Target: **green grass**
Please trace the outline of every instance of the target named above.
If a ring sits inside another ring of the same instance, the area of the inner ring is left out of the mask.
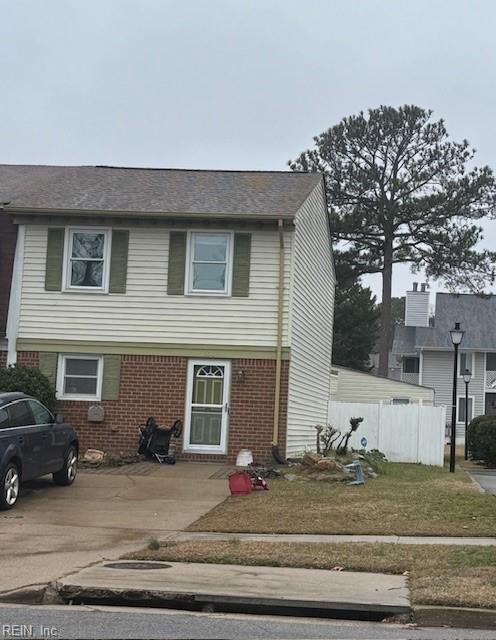
[[[350,486],[345,484],[300,480],[290,482],[283,479],[271,480],[269,491],[253,493],[247,496],[229,498],[190,526],[191,531],[270,533],[294,533],[475,536],[492,536],[496,534],[496,503],[494,497],[479,492],[464,470],[451,474],[446,469],[415,464],[385,463],[381,474],[376,480],[367,480],[364,486]]]
[[[419,605],[460,606],[482,608],[496,608],[496,547],[415,545],[353,543],[349,544],[267,543],[238,541],[197,541],[163,544],[158,551],[144,550],[126,556],[134,559],[250,565],[283,566],[332,570],[365,571],[408,575],[412,604]]]

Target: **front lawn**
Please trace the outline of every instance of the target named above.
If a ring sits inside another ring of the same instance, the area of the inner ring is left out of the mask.
[[[363,571],[401,574],[408,573],[412,604],[473,607],[480,608],[496,608],[496,547],[413,545],[355,543],[347,544],[273,543],[248,542],[235,540],[225,542],[195,541],[165,543],[157,551],[146,550],[129,554],[128,558],[151,560],[251,565],[280,566],[334,570]]]
[[[493,536],[496,532],[496,503],[493,496],[479,492],[464,470],[451,474],[445,469],[415,464],[385,463],[378,479],[367,480],[364,486],[350,486],[345,484],[297,480],[291,482],[281,478],[269,482],[270,490],[239,497],[231,497],[190,526],[189,531],[273,533],[366,534],[405,535]]]

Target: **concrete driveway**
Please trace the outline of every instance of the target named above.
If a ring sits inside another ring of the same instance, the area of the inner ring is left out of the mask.
[[[35,584],[44,584],[77,569],[105,559],[117,558],[124,553],[142,546],[152,537],[160,539],[166,537],[168,533],[182,529],[215,506],[228,495],[227,479],[211,479],[212,474],[219,475],[219,465],[203,463],[179,463],[174,466],[143,463],[103,473],[81,472],[72,487],[56,487],[48,476],[27,484],[22,496],[14,509],[0,514],[0,592]]]

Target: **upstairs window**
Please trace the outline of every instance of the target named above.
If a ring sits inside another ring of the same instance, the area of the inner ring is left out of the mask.
[[[192,232],[189,239],[188,282],[187,292],[191,294],[206,294],[229,295],[230,291],[232,242],[232,233],[214,233]]]
[[[109,232],[105,229],[69,229],[67,235],[66,289],[103,292],[108,290],[109,257]]]
[[[458,361],[459,367],[458,376],[462,376],[466,369],[470,370],[473,378],[474,376],[474,354],[467,352],[460,352]]]
[[[403,359],[403,373],[415,374],[419,374],[419,357],[407,357]]]
[[[488,371],[492,372],[496,371],[496,353],[487,353],[486,356],[486,371]]]

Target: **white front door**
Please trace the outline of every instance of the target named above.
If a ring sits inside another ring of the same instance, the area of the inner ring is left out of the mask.
[[[230,370],[230,362],[217,360],[190,360],[188,367],[188,378],[186,396],[185,434],[184,443],[184,450],[188,452],[207,453],[226,453],[226,448],[229,406]]]

